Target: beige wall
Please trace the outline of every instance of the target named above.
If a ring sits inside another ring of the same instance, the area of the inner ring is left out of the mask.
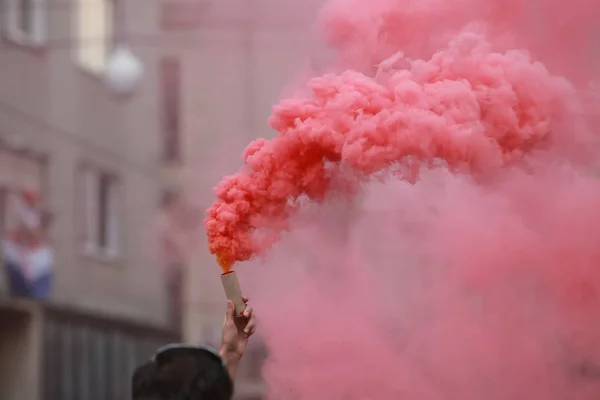
[[[42,191],[43,182],[45,178],[44,164],[34,156],[25,155],[7,145],[0,147],[0,186],[14,188],[14,189],[21,188],[33,189],[39,192]]]
[[[162,290],[152,260],[148,233],[157,209],[159,188],[158,173],[158,108],[156,62],[160,47],[133,40],[131,46],[144,63],[145,75],[136,96],[128,100],[117,100],[104,84],[104,77],[92,75],[82,70],[73,62],[74,36],[70,7],[77,2],[66,2],[58,7],[49,7],[49,46],[38,51],[0,42],[0,137],[17,142],[20,146],[49,155],[47,202],[52,206],[56,217],[52,233],[56,254],[56,279],[53,298],[56,302],[75,305],[82,308],[163,324],[167,322]],[[121,198],[121,256],[112,262],[84,255],[77,240],[77,230],[83,221],[76,213],[76,172],[83,160],[118,175],[124,189]],[[125,0],[128,11],[128,29],[138,37],[159,35],[157,3]]]
[[[184,142],[184,168],[177,174],[171,174],[170,179],[185,187],[189,200],[198,207],[205,208],[213,201],[212,187],[226,174],[234,172],[241,165],[241,153],[248,142],[258,137],[273,137],[275,133],[269,129],[266,122],[272,107],[280,97],[284,89],[307,69],[310,56],[315,49],[312,37],[307,33],[317,1],[294,2],[296,7],[290,7],[292,2],[277,0],[225,0],[218,2],[207,2],[203,10],[202,22],[190,32],[172,33],[167,38],[166,54],[178,56],[182,62],[184,89],[182,105],[182,119]],[[225,299],[219,276],[220,270],[212,255],[208,254],[206,241],[203,234],[198,239],[198,250],[189,265],[185,300],[184,339],[189,342],[214,342],[219,340]],[[245,371],[256,370],[259,359],[248,354],[237,383],[238,399],[259,399],[265,391],[264,384]]]
[[[178,56],[182,63],[184,88],[182,110],[185,170],[176,178],[192,191],[190,200],[204,209],[213,201],[212,188],[224,174],[232,173],[240,166],[242,149],[252,140],[258,137],[271,137],[275,134],[266,125],[272,106],[280,97],[286,86],[295,80],[308,66],[314,42],[307,28],[312,23],[318,1],[314,0],[302,2],[296,1],[257,0],[253,1],[226,0],[207,2],[203,10],[202,21],[191,31],[171,32],[167,39],[166,54]],[[186,327],[188,341],[198,340],[198,335],[221,322],[224,297],[219,279],[219,269],[211,255],[206,250],[206,241],[198,242],[198,252],[190,266],[186,303],[188,313]]]

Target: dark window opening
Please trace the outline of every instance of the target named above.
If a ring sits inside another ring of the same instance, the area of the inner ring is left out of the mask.
[[[109,226],[110,211],[109,209],[110,205],[110,196],[112,180],[110,176],[106,174],[100,174],[99,180],[98,199],[98,245],[102,248],[107,248],[109,245]]]
[[[18,9],[19,15],[19,30],[25,33],[29,34],[33,34],[32,16],[34,4],[33,5],[33,0],[19,0],[18,3],[19,11]]]
[[[179,60],[173,57],[164,57],[161,62],[161,68],[160,72],[161,82],[162,114],[163,156],[163,160],[170,162],[180,161],[180,152],[181,148],[180,131],[181,83],[181,68]]]

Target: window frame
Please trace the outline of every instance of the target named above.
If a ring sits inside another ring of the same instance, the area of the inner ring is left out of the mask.
[[[8,186],[0,185],[0,238],[5,238],[9,228],[8,223],[9,221],[9,207],[11,194],[11,190]]]
[[[49,159],[47,155],[42,153],[35,153],[31,151],[20,149],[15,149],[0,140],[0,158],[2,162],[1,168],[10,168],[10,174],[0,179],[0,194],[3,198],[0,202],[0,204],[3,221],[0,222],[4,226],[0,226],[0,237],[4,236],[14,228],[16,221],[16,208],[20,201],[20,194],[23,189],[32,189],[36,191],[40,197],[40,205],[42,214],[46,213],[54,216],[49,203],[50,196],[49,185]],[[28,173],[23,174],[23,170],[29,170]],[[51,236],[51,232],[47,233]]]
[[[84,161],[77,170],[76,177],[76,208],[77,212],[75,221],[78,246],[84,255],[108,261],[117,261],[122,255],[123,249],[122,242],[124,227],[122,215],[123,205],[123,185],[120,176],[116,173]],[[106,179],[109,187],[105,204],[107,208],[103,212],[100,208],[100,187],[102,179]],[[103,213],[105,215],[104,230],[105,238],[100,238],[101,232],[100,218]]]
[[[173,56],[165,55],[160,58],[159,79],[159,87],[160,91],[159,96],[161,104],[160,116],[161,138],[161,157],[163,162],[170,163],[181,163],[183,146],[182,139],[183,128],[182,119],[183,89],[182,85],[183,77],[183,66],[178,56]]]
[[[42,48],[47,44],[48,38],[48,19],[49,15],[48,10],[49,5],[48,0],[31,0],[31,14],[30,16],[31,32],[24,31],[20,25],[21,20],[23,17],[20,3],[28,0],[7,0],[3,3],[2,34],[3,37],[13,43],[23,46],[35,48]]]
[[[74,0],[73,3],[72,21],[75,45],[72,51],[72,58],[77,67],[86,72],[92,75],[103,76],[106,72],[109,58],[116,47],[116,27],[117,19],[116,0]],[[96,2],[100,3],[105,12],[104,27],[104,37],[87,37],[90,23],[86,24],[82,22],[85,18],[86,7],[96,7]],[[98,51],[105,53],[98,58],[102,58],[102,62],[90,62],[90,55],[86,51],[91,52],[90,48],[96,46],[96,43],[103,43],[103,49]]]

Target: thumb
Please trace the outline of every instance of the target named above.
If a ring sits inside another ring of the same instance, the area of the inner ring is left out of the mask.
[[[235,307],[232,301],[228,300],[227,302],[226,315],[226,321],[232,321],[234,318],[235,311]]]

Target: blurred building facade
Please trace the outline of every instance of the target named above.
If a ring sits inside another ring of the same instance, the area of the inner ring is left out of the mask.
[[[158,115],[160,107],[158,65],[161,45],[132,39],[131,47],[144,66],[144,78],[134,94],[127,98],[117,98],[105,84],[109,56],[124,29],[140,37],[158,37],[160,33],[158,3],[129,0],[78,0],[60,1],[38,0],[7,0],[2,2],[0,28],[0,227],[5,238],[14,218],[16,198],[22,189],[37,191],[45,208],[54,216],[47,235],[54,254],[52,291],[46,302],[10,298],[4,270],[0,277],[0,397],[4,400],[113,400],[129,398],[129,373],[158,346],[178,338],[168,323],[164,290],[155,267],[149,235],[161,192],[158,165],[160,151]]]
[[[285,91],[286,87],[310,67],[307,56],[315,51],[309,30],[321,0],[308,0],[301,2],[289,2],[278,0],[245,0],[171,1],[165,0],[162,4],[160,20],[165,39],[164,51],[159,69],[166,104],[163,113],[162,136],[164,143],[162,178],[166,186],[175,193],[180,192],[191,209],[204,210],[213,200],[212,186],[224,175],[234,172],[241,164],[241,153],[248,142],[258,137],[271,137],[275,134],[266,126],[271,108]],[[186,269],[183,332],[187,341],[218,342],[223,315],[223,295],[219,277],[219,269],[213,257],[206,250],[205,235],[198,235],[197,252],[192,255]],[[264,398],[265,389],[261,381],[260,368],[265,356],[265,349],[258,336],[252,343],[237,384],[238,398],[251,400]]]

